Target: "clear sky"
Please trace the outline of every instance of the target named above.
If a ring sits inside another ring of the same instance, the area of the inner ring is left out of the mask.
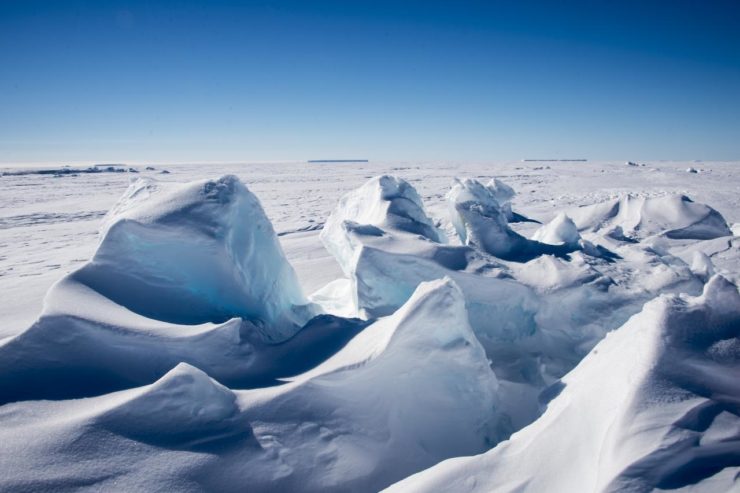
[[[606,159],[740,159],[740,1],[554,1],[550,2],[386,1],[156,1],[0,0],[0,162],[54,161],[150,162],[279,160],[330,158],[363,158],[383,160],[502,160],[538,157]]]

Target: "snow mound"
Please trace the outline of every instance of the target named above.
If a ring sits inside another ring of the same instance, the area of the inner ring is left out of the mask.
[[[695,251],[693,254],[691,268],[693,273],[705,281],[712,277],[715,273],[715,269],[710,258],[704,253],[700,251]]]
[[[136,440],[161,446],[198,449],[215,442],[236,437],[249,438],[255,444],[250,425],[241,416],[236,396],[232,391],[216,382],[200,370],[185,363],[181,363],[151,385],[129,392],[125,400],[95,418],[96,423],[108,430]]]
[[[685,195],[669,195],[661,197],[650,197],[627,195],[617,199],[572,210],[568,213],[580,231],[601,231],[608,232],[616,230],[617,234],[611,236],[640,240],[650,236],[661,235],[671,239],[690,239],[703,240],[732,235],[731,230],[720,213],[709,206],[694,202]]]
[[[474,457],[449,460],[399,483],[387,491],[557,491],[648,491],[691,487],[691,491],[730,491],[739,487],[740,457],[737,431],[740,427],[738,372],[740,365],[740,295],[736,287],[720,276],[714,276],[707,284],[701,296],[665,295],[647,304],[642,312],[604,340],[553,390],[560,393],[550,404],[542,417],[486,454]]]
[[[290,337],[307,321],[311,314],[292,268],[286,259],[274,231],[257,198],[235,176],[225,176],[219,179],[166,187],[150,180],[139,180],[130,187],[109,215],[102,233],[103,238],[92,261],[72,275],[76,280],[130,310],[156,320],[191,325],[207,322],[223,322],[231,318],[240,317],[271,328],[265,332],[278,341]]]
[[[447,195],[451,220],[462,243],[472,246],[501,259],[516,261],[526,261],[543,254],[564,255],[574,249],[566,245],[551,245],[530,240],[513,231],[508,224],[507,217],[490,188],[473,179],[457,179]]]
[[[552,221],[538,229],[532,237],[533,240],[552,245],[565,245],[574,248],[578,247],[581,237],[575,224],[566,214],[561,212],[555,216]]]

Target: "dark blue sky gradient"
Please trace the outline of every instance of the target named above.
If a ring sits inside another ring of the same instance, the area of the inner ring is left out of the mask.
[[[292,2],[180,1],[176,2],[0,0],[0,161],[238,161],[350,157],[376,159],[516,159],[528,157],[583,157],[594,159],[740,159],[740,1],[607,2],[301,1]]]

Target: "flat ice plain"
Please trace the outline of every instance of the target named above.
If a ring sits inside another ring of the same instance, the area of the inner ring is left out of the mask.
[[[740,162],[637,162],[375,163],[278,163],[123,165],[123,172],[36,174],[59,165],[7,166],[0,169],[0,379],[0,490],[241,491],[555,491],[738,491],[740,476]]]

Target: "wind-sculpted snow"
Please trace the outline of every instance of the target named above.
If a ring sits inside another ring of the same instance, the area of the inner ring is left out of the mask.
[[[671,195],[660,197],[650,197],[626,195],[620,198],[594,205],[571,210],[567,213],[581,231],[604,231],[617,239],[639,240],[654,235],[662,235],[672,239],[694,239],[703,240],[732,235],[731,230],[720,213],[706,205],[697,203],[683,195]]]
[[[491,360],[492,368],[506,384],[501,392],[514,394],[506,413],[517,427],[536,418],[542,410],[537,394],[570,370],[609,331],[619,326],[640,309],[643,303],[663,291],[701,292],[702,282],[684,262],[640,246],[614,244],[621,254],[605,255],[606,248],[581,240],[576,251],[570,246],[557,246],[570,251],[567,259],[541,253],[528,262],[506,262],[474,247],[443,244],[393,228],[353,223],[339,229],[337,220],[329,219],[335,229],[324,237],[324,241],[345,235],[341,242],[352,249],[328,249],[342,252],[349,279],[336,281],[311,298],[336,313],[373,317],[391,314],[406,301],[419,283],[446,276],[454,280],[464,293],[471,325]],[[490,221],[498,221],[499,231],[510,231],[518,243],[544,245],[524,238],[510,230],[486,188],[474,181],[458,182],[450,204],[463,203],[471,210],[490,205]],[[555,219],[555,231],[566,239],[574,239],[573,230]],[[626,280],[640,284],[641,291],[622,287]],[[357,207],[379,208],[371,201],[363,201]],[[363,217],[363,210],[355,210],[355,217]],[[340,205],[334,214],[344,212]]]
[[[100,245],[92,261],[57,283],[48,293],[41,317],[25,332],[0,344],[0,402],[25,399],[87,396],[151,382],[182,361],[199,366],[211,375],[231,385],[264,384],[302,371],[348,339],[362,324],[357,321],[320,317],[307,324],[314,309],[305,301],[294,274],[257,199],[235,178],[228,176],[215,181],[206,181],[164,189],[160,183],[140,180],[131,187],[110,214]],[[293,364],[279,366],[271,359],[292,353]],[[299,337],[294,336],[302,327],[311,328]]]
[[[660,297],[594,348],[581,364],[563,379],[560,393],[550,404],[542,417],[489,452],[476,457],[449,460],[396,485],[387,491],[552,492],[588,491],[593,492],[644,492],[691,487],[691,491],[733,491],[738,488],[740,475],[740,387],[738,383],[740,362],[740,297],[737,287],[716,275],[707,284],[701,297],[674,295]]]
[[[130,439],[162,447],[198,451],[212,449],[222,442],[243,441],[245,446],[258,447],[251,426],[241,413],[235,393],[211,379],[203,371],[182,362],[153,384],[130,391],[108,399],[98,399],[111,406],[107,409],[99,409],[92,413],[91,425]]]
[[[261,329],[247,320],[233,319],[222,324],[178,325],[149,319],[131,312],[72,280],[67,279],[60,282],[48,296],[46,313],[25,332],[14,338],[4,341],[0,346],[0,402],[34,399],[61,399],[91,396],[149,383],[160,377],[180,362],[187,362],[202,369],[222,382],[238,389],[275,384],[279,378],[293,376],[313,367],[342,346],[367,323],[361,321],[324,315],[313,318],[295,336],[281,343],[265,342]]]
[[[508,224],[507,215],[501,207],[491,189],[472,179],[456,180],[447,197],[449,203],[451,220],[463,244],[470,245],[498,258],[515,261],[527,261],[544,254],[563,256],[578,248],[570,244],[554,245],[528,239],[513,231]]]
[[[230,391],[191,366],[181,364],[152,385],[79,401],[15,403],[1,409],[5,473],[0,479],[0,489],[24,488],[35,491],[51,485],[71,488],[94,483],[98,489],[115,489],[118,484],[129,490],[240,491],[247,485],[250,491],[375,491],[450,456],[481,453],[498,440],[497,382],[484,353],[468,324],[462,292],[448,279],[421,285],[399,312],[366,328],[343,349],[314,370],[281,387],[247,391]],[[63,446],[74,436],[78,447]]]
[[[48,292],[41,315],[24,333],[0,340],[0,490],[193,491],[377,491],[429,467],[396,488],[436,491],[646,491],[696,486],[702,492],[738,487],[738,393],[740,294],[726,278],[737,279],[737,243],[718,211],[680,196],[629,196],[565,212],[553,209],[549,199],[532,217],[553,218],[538,229],[512,210],[512,198],[520,208],[522,196],[496,178],[487,183],[458,178],[449,192],[421,181],[418,190],[402,178],[382,175],[345,194],[328,219],[310,212],[280,228],[287,257],[257,197],[233,176],[182,184],[141,180],[132,185],[105,218],[93,258],[63,278]],[[304,296],[296,274],[314,290],[308,301]],[[510,174],[525,186],[542,177]],[[604,199],[599,193],[573,205]]]

